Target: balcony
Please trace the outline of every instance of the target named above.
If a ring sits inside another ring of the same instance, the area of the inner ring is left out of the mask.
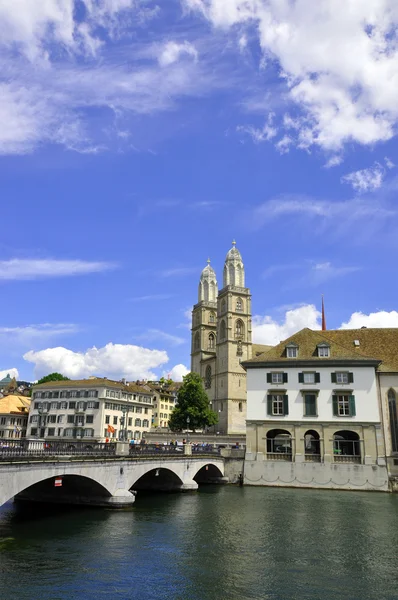
[[[320,454],[316,454],[310,453],[312,454],[305,454],[305,462],[321,462],[321,456]]]
[[[290,453],[274,452],[267,452],[267,460],[274,461],[285,461],[292,462],[292,456]]]
[[[356,455],[334,455],[334,462],[337,463],[348,463],[361,464],[361,457]]]

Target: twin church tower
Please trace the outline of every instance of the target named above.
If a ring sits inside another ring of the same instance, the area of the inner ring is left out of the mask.
[[[194,305],[192,313],[192,332],[191,371],[198,373],[203,379],[207,394],[212,404],[213,410],[218,413],[219,419],[216,429],[222,433],[246,433],[246,371],[241,367],[242,362],[252,357],[252,338],[251,297],[250,290],[245,287],[245,272],[241,255],[234,241],[233,245],[227,254],[223,274],[223,287],[219,292],[215,270],[210,266],[210,259],[202,272],[200,279],[197,304]]]

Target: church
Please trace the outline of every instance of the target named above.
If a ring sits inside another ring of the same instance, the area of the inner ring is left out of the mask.
[[[241,255],[234,242],[226,257],[223,272],[223,286],[219,292],[216,274],[209,261],[201,273],[198,292],[198,302],[194,305],[192,313],[192,327],[191,370],[201,375],[213,409],[218,414],[219,420],[215,430],[225,434],[244,434],[246,430],[246,372],[240,364],[269,349],[269,346],[252,344],[252,315],[250,290],[245,285],[245,270]]]

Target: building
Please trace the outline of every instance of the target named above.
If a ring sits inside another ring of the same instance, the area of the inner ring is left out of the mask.
[[[16,391],[13,388],[15,382],[15,389],[17,388],[17,384],[15,378],[11,378],[9,373],[7,373],[6,377],[2,378],[0,381],[0,397],[1,397],[11,392],[12,391]]]
[[[19,439],[25,437],[27,428],[28,416],[30,404],[30,399],[26,397],[11,394],[4,397],[0,398],[0,440],[9,439]]]
[[[134,384],[93,377],[88,379],[50,382],[33,386],[32,401],[29,415],[28,436],[56,440],[86,439],[96,441],[104,441],[109,438],[118,439],[131,439],[140,440],[151,427],[154,393]]]
[[[157,428],[168,428],[168,422],[171,416],[171,414],[177,402],[177,393],[176,389],[173,385],[169,385],[158,382],[159,383],[149,383],[144,387],[153,393],[154,397],[152,423],[152,427]]]
[[[388,490],[387,462],[394,464],[394,453],[398,450],[393,441],[398,439],[396,404],[398,388],[398,362],[394,352],[398,345],[398,329],[371,329],[324,331],[313,331],[306,328],[264,353],[245,362],[243,366],[247,371],[247,387],[248,403],[247,430],[246,483],[265,485],[289,485],[301,487],[329,487],[355,489]]]
[[[223,287],[219,292],[216,274],[209,262],[201,274],[198,293],[198,302],[194,305],[192,313],[191,370],[201,375],[213,409],[218,413],[219,419],[217,430],[221,433],[244,433],[246,429],[246,373],[240,364],[270,347],[252,344],[251,297],[250,290],[245,287],[245,270],[241,255],[234,242],[225,260],[223,275]]]

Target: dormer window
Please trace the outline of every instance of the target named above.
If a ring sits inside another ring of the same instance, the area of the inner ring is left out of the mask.
[[[298,345],[294,343],[291,343],[286,346],[286,354],[287,358],[297,358],[298,356],[298,349],[299,349]]]
[[[330,347],[329,345],[325,343],[326,344],[320,344],[317,346],[318,352],[318,357],[325,358],[330,357]]]

